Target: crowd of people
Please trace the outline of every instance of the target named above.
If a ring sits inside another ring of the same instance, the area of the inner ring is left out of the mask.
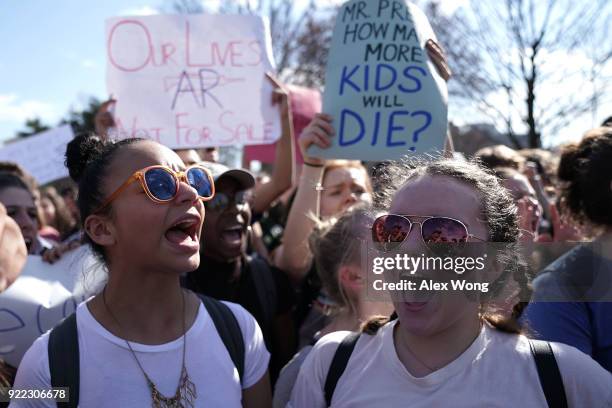
[[[113,124],[107,115],[95,134],[80,134],[68,144],[65,159],[73,184],[60,190],[39,186],[17,163],[0,164],[0,292],[16,281],[28,255],[53,263],[78,246],[86,245],[108,274],[102,291],[76,307],[76,312],[33,342],[17,367],[1,363],[0,383],[22,390],[69,386],[72,407],[139,407],[237,406],[254,407],[469,407],[514,406],[537,407],[612,407],[612,304],[588,296],[589,290],[612,289],[610,249],[612,238],[612,128],[608,122],[585,133],[580,141],[553,152],[541,149],[514,150],[504,146],[485,147],[468,159],[454,153],[449,146],[436,157],[386,162],[367,167],[360,161],[318,159],[309,154],[309,146],[330,147],[336,126],[326,113],[316,114],[297,140],[304,164],[297,166],[289,95],[273,77],[283,132],[276,146],[275,168],[267,179],[220,163],[217,148],[172,150],[153,141],[140,139],[109,140],[105,130]],[[374,240],[409,253],[427,252],[433,243],[485,242],[507,244],[491,272],[510,273],[518,287],[515,302],[500,308],[490,295],[467,296],[463,293],[369,299],[363,243]],[[535,279],[520,266],[516,244],[580,242],[541,270]],[[12,400],[10,407],[53,407],[55,400]],[[576,284],[583,289],[582,297],[563,299],[562,288]],[[263,239],[279,226],[283,232],[280,242]]]

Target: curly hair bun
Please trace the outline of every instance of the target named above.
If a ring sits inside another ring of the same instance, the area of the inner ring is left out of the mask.
[[[69,175],[74,181],[78,183],[89,163],[91,163],[96,157],[100,156],[109,143],[97,136],[92,134],[82,134],[77,136],[71,141],[67,145],[65,157],[65,164],[69,171]]]
[[[577,144],[569,144],[563,148],[557,171],[559,179],[563,181],[570,182],[574,181],[577,175],[577,160],[579,157],[579,149]]]

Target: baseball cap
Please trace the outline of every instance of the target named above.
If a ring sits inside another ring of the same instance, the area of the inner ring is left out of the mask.
[[[252,188],[255,186],[255,177],[249,172],[240,168],[230,168],[222,164],[205,161],[198,163],[207,168],[211,173],[216,184],[221,178],[232,178],[238,182],[244,190]]]

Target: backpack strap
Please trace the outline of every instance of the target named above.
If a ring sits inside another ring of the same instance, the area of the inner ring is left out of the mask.
[[[48,343],[48,351],[49,367],[52,387],[68,387],[69,391],[69,402],[57,402],[58,408],[77,408],[79,400],[80,371],[78,338],[76,313],[71,314],[51,330]]]
[[[551,346],[549,342],[530,339],[528,339],[533,357],[536,365],[541,385],[549,407],[552,408],[568,408],[565,390],[561,375]]]
[[[198,294],[212,319],[216,329],[228,352],[239,374],[241,385],[243,381],[245,353],[245,347],[241,329],[237,320],[230,308],[220,301],[204,295]]]
[[[343,374],[353,351],[361,333],[357,332],[352,332],[344,338],[338,347],[334,355],[329,368],[326,379],[324,389],[326,403],[328,407],[331,406],[331,401],[337,384],[340,378]]]

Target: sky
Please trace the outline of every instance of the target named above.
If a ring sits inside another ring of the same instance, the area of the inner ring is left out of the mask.
[[[0,0],[0,38],[4,39],[0,61],[0,141],[14,137],[15,133],[23,128],[27,118],[39,117],[45,124],[56,125],[65,116],[71,108],[78,109],[86,105],[91,95],[103,100],[107,98],[105,71],[104,23],[106,18],[123,15],[143,15],[155,13],[159,9],[171,11],[171,0],[57,0],[53,2],[42,0]],[[576,139],[587,128],[609,115],[610,106],[604,106],[596,118],[586,115],[564,131],[557,141]],[[449,117],[457,125],[487,120],[476,111],[457,110],[450,102]],[[443,10],[450,14],[456,8],[466,4],[467,0],[443,0]],[[321,3],[339,3],[341,0],[317,0]],[[210,5],[218,4],[219,0],[204,0]]]

